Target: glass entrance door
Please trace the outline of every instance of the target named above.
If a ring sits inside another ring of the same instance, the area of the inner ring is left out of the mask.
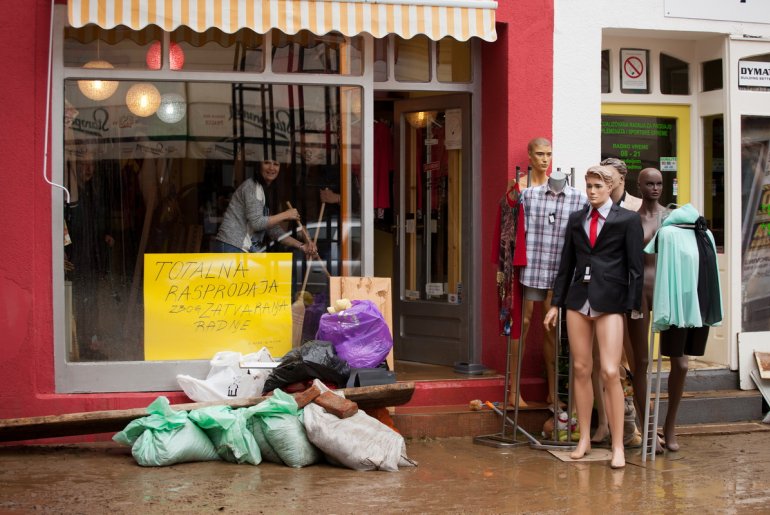
[[[469,197],[471,189],[470,156],[470,95],[458,94],[407,100],[395,103],[395,117],[398,164],[396,197],[395,278],[398,293],[394,301],[395,357],[401,360],[450,365],[457,361],[468,361],[472,344],[469,319],[470,307],[469,262],[465,242],[469,241],[470,220]]]

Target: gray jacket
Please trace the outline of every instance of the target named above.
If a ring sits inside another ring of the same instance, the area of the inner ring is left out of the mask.
[[[278,241],[284,233],[279,225],[268,228],[268,211],[265,204],[265,196],[261,185],[260,185],[250,177],[242,183],[233,194],[226,211],[221,225],[215,239],[242,249],[246,252],[251,251],[252,240],[258,243],[262,241],[266,231],[271,239]]]

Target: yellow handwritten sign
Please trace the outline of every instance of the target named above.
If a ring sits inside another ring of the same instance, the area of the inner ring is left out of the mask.
[[[218,254],[145,254],[144,295],[145,305],[145,360],[160,360],[209,359],[218,351],[229,350],[250,354],[266,346],[274,357],[282,356],[291,349],[292,324],[291,311],[291,253],[222,253]]]

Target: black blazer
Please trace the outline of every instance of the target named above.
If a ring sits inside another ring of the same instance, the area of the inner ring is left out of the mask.
[[[554,284],[552,304],[574,310],[580,310],[588,298],[592,309],[600,312],[621,313],[640,309],[643,281],[643,232],[640,216],[636,213],[613,204],[593,248],[589,245],[589,239],[583,226],[591,205],[571,214],[567,226],[559,270]],[[587,265],[591,265],[591,279],[589,283],[582,282]]]

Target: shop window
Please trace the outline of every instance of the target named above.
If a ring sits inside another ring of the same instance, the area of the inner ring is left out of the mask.
[[[80,28],[65,27],[64,32],[63,59],[64,66],[71,67],[83,67],[131,69],[147,69],[147,54],[153,44],[158,44],[163,38],[163,32],[158,26],[149,26],[139,31],[135,31],[122,25],[112,29],[103,29],[95,25],[91,24]]]
[[[431,79],[430,56],[430,41],[428,37],[423,35],[419,35],[407,40],[397,36],[394,39],[394,69],[395,79],[399,81],[410,82],[427,82]]]
[[[610,93],[611,91],[610,59],[610,50],[603,50],[601,53],[601,93]]]
[[[724,120],[722,114],[703,118],[704,150],[703,160],[704,164],[704,213],[714,236],[718,252],[724,252],[724,232],[725,194],[724,171]]]
[[[770,251],[770,117],[750,116],[742,116],[740,141],[741,145],[742,249],[742,332],[770,331]]]
[[[238,321],[223,297],[208,306],[181,292],[154,297],[144,272],[145,259],[158,255],[200,255],[215,252],[215,241],[234,191],[245,181],[261,172],[264,159],[279,162],[279,173],[265,193],[264,203],[272,214],[285,211],[287,201],[297,208],[311,235],[318,233],[319,254],[331,276],[361,274],[361,87],[353,86],[202,82],[150,82],[115,81],[115,91],[108,100],[98,101],[85,97],[76,80],[64,80],[63,181],[72,196],[63,213],[68,239],[64,251],[65,289],[67,358],[70,362],[187,359],[208,360],[218,350],[231,348],[220,325]],[[270,239],[251,243],[265,247],[267,252],[291,252],[292,289],[296,295],[309,269],[304,299],[306,336],[312,338],[312,326],[328,304],[328,279],[322,268],[306,261],[303,254]],[[188,335],[176,334],[164,341],[146,331],[145,321],[160,308],[169,323],[174,319],[170,312],[200,313],[216,307],[218,322],[206,320],[211,348],[189,355]],[[321,189],[332,190],[320,222]],[[299,238],[295,224],[281,227],[281,234]],[[160,348],[165,358],[154,357]]]
[[[660,88],[662,94],[677,95],[688,95],[690,91],[689,88],[689,64],[674,57],[661,53],[660,56]]]
[[[388,38],[374,39],[374,53],[373,74],[375,82],[384,82],[388,80],[389,73],[388,66]]]
[[[290,36],[274,29],[272,40],[272,68],[274,72],[283,73],[310,73],[333,74],[359,76],[362,72],[363,52],[363,40],[360,36],[346,37],[337,33],[331,33],[321,36],[316,35],[306,30],[301,31],[294,35]]]
[[[723,88],[723,63],[722,59],[714,59],[716,60],[707,61],[702,63],[702,89],[704,92],[724,89]]]
[[[174,65],[174,57],[181,50],[185,70],[262,72],[264,68],[264,36],[248,29],[242,29],[231,35],[216,28],[212,28],[202,33],[195,32],[187,27],[180,27],[171,33],[170,42],[170,47],[167,52],[171,69],[176,70],[182,69]]]
[[[741,73],[739,76],[739,90],[746,91],[770,91],[770,87],[765,85],[766,73],[769,66],[763,63],[770,63],[770,53],[744,57],[739,62],[739,67],[751,69],[752,73]],[[752,66],[752,63],[758,63],[760,66]]]
[[[459,82],[464,83],[471,82],[472,78],[471,43],[470,41],[461,42],[451,37],[446,37],[438,41],[436,50],[437,54],[437,77],[440,82]]]

